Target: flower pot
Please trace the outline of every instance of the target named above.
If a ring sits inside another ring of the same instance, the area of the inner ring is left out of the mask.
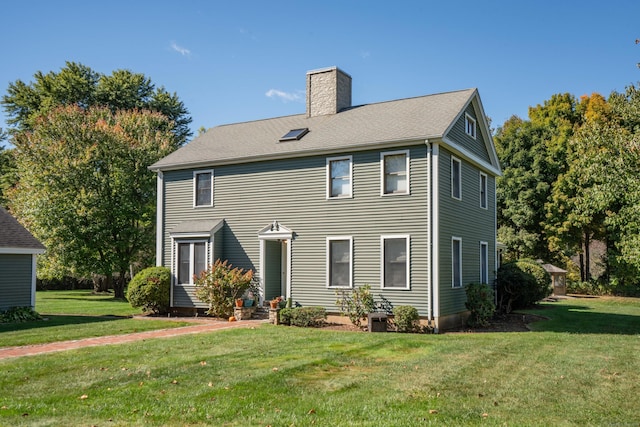
[[[276,301],[270,301],[270,308],[273,309],[277,309],[278,307],[278,302]]]
[[[243,300],[241,299],[237,299],[235,300],[236,306],[237,307],[242,307],[243,305]]]
[[[252,299],[244,299],[243,301],[244,307],[249,307],[253,306],[254,300]]]

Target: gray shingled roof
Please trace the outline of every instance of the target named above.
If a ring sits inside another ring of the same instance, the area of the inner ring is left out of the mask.
[[[0,207],[0,248],[31,249],[39,251],[45,251],[45,246],[41,243],[27,230],[11,215],[7,212],[4,208]]]
[[[152,170],[166,170],[229,163],[267,158],[287,157],[342,150],[390,142],[407,141],[442,137],[477,92],[473,89],[457,91],[352,107],[332,115],[317,116],[309,118],[303,114],[214,127],[188,144],[152,165]],[[311,131],[299,141],[278,142],[280,138],[289,131],[298,128],[307,128]]]

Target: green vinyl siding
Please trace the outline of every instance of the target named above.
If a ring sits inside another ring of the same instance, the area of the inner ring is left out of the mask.
[[[464,304],[466,300],[465,286],[471,283],[480,281],[480,241],[488,243],[488,281],[492,284],[495,277],[495,177],[487,175],[487,209],[480,208],[480,171],[462,158],[462,200],[457,200],[451,197],[451,154],[442,148],[439,155],[440,203],[439,242],[440,272],[439,295],[441,316],[466,311]],[[462,238],[462,288],[452,288],[452,237]]]
[[[31,306],[32,278],[32,254],[0,254],[0,310],[6,310],[12,307],[24,307]]]
[[[486,148],[484,136],[481,130],[481,122],[478,118],[474,108],[473,103],[471,103],[466,109],[464,113],[460,116],[454,125],[446,136],[449,139],[455,141],[466,150],[486,162],[490,162],[490,157]],[[465,125],[465,114],[467,114],[476,121],[476,137],[475,139],[466,134]]]
[[[164,252],[165,265],[169,265],[171,254],[169,231],[182,221],[224,218],[222,257],[237,267],[259,270],[260,245],[258,231],[274,221],[292,230],[294,237],[291,247],[291,287],[293,300],[305,306],[314,305],[324,306],[330,311],[336,311],[334,290],[326,287],[326,236],[351,236],[353,240],[353,280],[355,287],[370,283],[376,296],[382,294],[395,305],[414,305],[422,315],[427,315],[428,299],[428,220],[429,216],[427,150],[423,141],[414,146],[396,148],[410,150],[410,195],[381,195],[380,150],[335,153],[331,156],[353,155],[353,198],[326,199],[326,156],[319,156],[214,167],[214,198],[212,207],[193,208],[193,170],[164,172],[165,211]],[[409,234],[411,247],[410,290],[381,290],[381,235]]]

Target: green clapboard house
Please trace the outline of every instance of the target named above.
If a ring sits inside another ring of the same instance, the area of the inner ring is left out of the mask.
[[[36,277],[36,256],[45,252],[45,247],[11,215],[4,208],[0,207],[0,311],[4,311],[14,307],[35,307]]]
[[[382,295],[394,305],[411,305],[441,329],[459,323],[465,311],[465,285],[474,282],[494,283],[496,264],[496,209],[495,180],[501,171],[478,90],[471,89],[363,105],[352,105],[350,76],[334,66],[306,73],[306,113],[214,127],[150,167],[158,176],[157,263],[172,268],[171,306],[177,308],[206,307],[194,295],[193,276],[217,259],[225,259],[237,267],[254,270],[261,281],[264,300],[282,295],[303,306],[323,306],[330,312],[337,312],[335,290],[370,284],[376,297]]]

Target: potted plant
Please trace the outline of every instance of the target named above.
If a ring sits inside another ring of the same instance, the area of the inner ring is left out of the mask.
[[[270,307],[271,309],[275,309],[279,308],[279,305],[282,300],[283,302],[283,298],[280,296],[278,296],[270,301]]]

